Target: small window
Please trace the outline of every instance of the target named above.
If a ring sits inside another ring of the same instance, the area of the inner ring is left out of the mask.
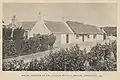
[[[94,34],[93,37],[93,39],[96,39],[96,34]]]
[[[25,38],[28,38],[28,31],[25,31]]]
[[[90,38],[90,35],[87,35],[88,38]]]
[[[80,38],[79,37],[78,33],[77,35],[76,33],[76,39]]]

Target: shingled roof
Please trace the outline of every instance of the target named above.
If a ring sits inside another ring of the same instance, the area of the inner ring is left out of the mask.
[[[66,22],[70,28],[71,28],[74,33],[79,33],[84,34],[86,32],[86,28],[85,28],[83,23],[76,22],[72,21],[66,21]]]
[[[79,22],[73,21],[66,21],[66,22],[70,27],[73,31],[74,33],[79,34],[103,34],[96,26],[85,24]]]
[[[101,27],[103,30],[104,28],[104,30],[109,37],[111,34],[117,36],[117,27]]]
[[[86,29],[87,27],[87,32],[90,34],[103,34],[103,32],[99,30],[96,26],[92,25],[85,24]]]
[[[57,21],[44,21],[44,23],[49,30],[53,33],[72,33],[63,22]]]
[[[34,26],[36,23],[36,21],[21,21],[23,22],[18,22],[16,26],[15,24],[12,26],[12,23],[8,24],[7,27],[13,28],[13,27],[18,28],[16,27],[21,27],[26,30],[31,30]]]
[[[21,27],[26,30],[31,30],[34,26],[36,23],[36,21],[25,21],[20,23],[22,24]]]

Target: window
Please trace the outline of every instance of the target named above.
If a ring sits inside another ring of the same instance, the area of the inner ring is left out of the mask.
[[[28,38],[28,31],[25,31],[25,38]]]
[[[96,39],[96,34],[94,34],[93,37],[93,39]]]
[[[88,38],[90,38],[90,35],[87,35]]]
[[[82,35],[82,40],[84,43],[84,36],[86,35]]]
[[[76,39],[80,38],[79,37],[78,33],[77,35],[76,33]]]

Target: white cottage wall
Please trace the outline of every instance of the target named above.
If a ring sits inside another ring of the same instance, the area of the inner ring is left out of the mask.
[[[61,44],[66,44],[66,34],[61,34]]]
[[[92,33],[91,36],[90,34],[88,39],[88,36],[85,36],[84,37],[84,42],[92,41],[96,41],[103,40],[103,35],[96,35],[96,38],[94,40]],[[77,39],[76,36],[77,35],[71,34],[70,35],[70,43],[78,43],[83,42],[82,39],[83,37],[81,36],[80,35]]]
[[[72,40],[73,36],[72,38],[73,34],[69,34],[69,43],[72,43]]]
[[[61,43],[61,34],[53,34],[56,36],[56,40],[54,44],[54,47],[59,47]]]
[[[82,36],[80,36],[77,38],[76,39],[76,35],[72,34],[70,34],[70,43],[78,43],[82,42]]]
[[[89,39],[88,36],[85,36],[85,41],[98,41],[103,40],[103,35],[101,35],[97,34],[95,39],[94,40],[93,35],[89,35]]]
[[[67,35],[66,37],[67,34],[55,34],[56,38],[56,42],[55,43],[59,44],[57,45],[62,44],[68,44],[73,43],[72,42],[73,36],[72,38],[73,34],[68,34],[68,43],[67,42]]]
[[[93,35],[89,35],[89,39],[88,36],[86,36],[88,35],[84,36],[84,41],[93,41],[94,39],[93,40]]]
[[[50,30],[43,24],[45,23],[41,23],[37,22],[30,32],[29,37],[33,37],[33,34],[51,34]]]
[[[103,35],[97,35],[97,39],[95,40],[103,40]]]

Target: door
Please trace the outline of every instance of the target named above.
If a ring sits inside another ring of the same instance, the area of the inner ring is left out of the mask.
[[[66,43],[69,43],[69,34],[66,34]]]
[[[106,38],[106,34],[104,32],[103,36],[103,40],[107,39]]]
[[[28,39],[28,31],[25,31],[24,33],[25,39]]]
[[[82,36],[82,40],[84,43],[84,33]]]

